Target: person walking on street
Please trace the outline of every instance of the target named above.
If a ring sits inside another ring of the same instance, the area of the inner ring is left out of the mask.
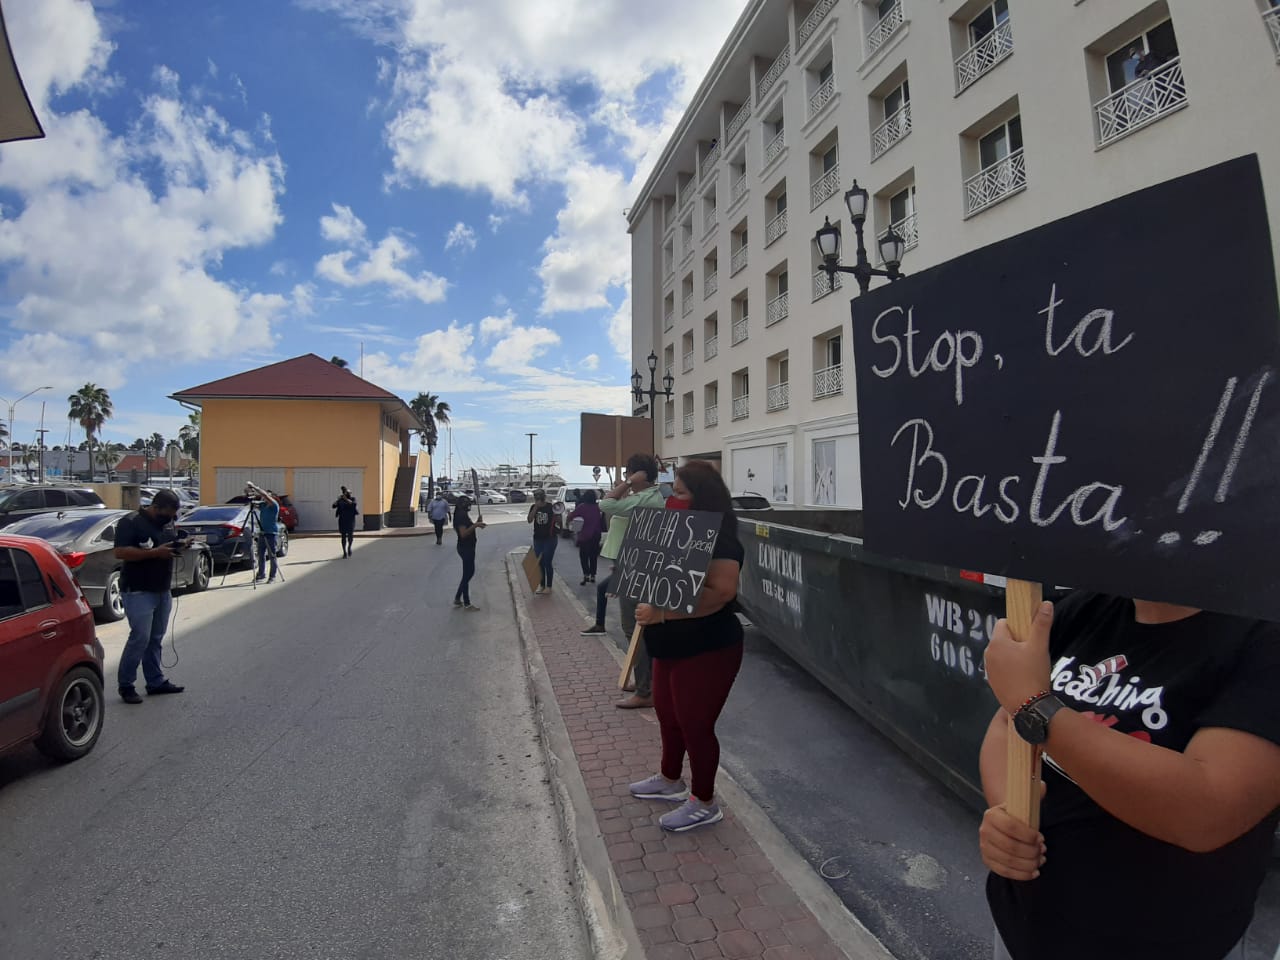
[[[603,515],[598,504],[598,498],[595,490],[586,490],[568,519],[568,526],[574,532],[575,542],[579,552],[580,563],[583,575],[581,585],[595,582],[603,532]]]
[[[660,772],[628,787],[637,798],[685,802],[659,818],[659,825],[667,831],[682,832],[714,823],[724,818],[713,791],[720,753],[715,727],[743,660],[743,628],[735,612],[740,572],[744,558],[731,497],[718,471],[707,461],[689,461],[677,471],[675,485],[690,509],[720,513],[723,517],[703,587],[692,613],[664,610],[646,603],[636,606],[636,619],[644,628],[644,645],[653,660],[653,694],[662,745]],[[689,760],[691,787],[681,778],[685,753]]]
[[[469,497],[461,496],[455,505],[453,525],[457,536],[457,550],[462,562],[462,577],[456,592],[453,605],[469,611],[478,610],[471,602],[469,585],[476,571],[476,531],[487,527],[483,521],[473,523],[469,516],[471,501]]]
[[[553,561],[558,539],[557,518],[552,505],[547,503],[545,491],[540,489],[534,493],[534,502],[528,513],[527,521],[533,525],[533,550],[538,558],[541,577],[539,587],[534,591],[537,596],[551,593],[554,573]]]
[[[442,492],[437,492],[427,507],[428,516],[434,526],[437,545],[441,545],[445,526],[450,520],[450,508],[447,500]]]
[[[601,511],[608,519],[608,532],[600,555],[615,564],[609,576],[597,585],[596,621],[581,632],[585,636],[606,634],[604,623],[607,607],[607,600],[622,543],[631,514],[637,509],[646,508],[663,509],[664,501],[660,488],[655,484],[660,470],[657,460],[651,454],[637,453],[629,458],[624,468],[624,479],[615,486],[600,504]],[[651,661],[642,644],[634,666],[635,690],[632,696],[619,701],[615,705],[622,710],[653,707],[651,684]],[[630,640],[635,628],[636,603],[619,596],[619,611],[625,639]]]
[[[334,502],[333,506],[338,522],[342,551],[344,558],[349,558],[352,554],[355,520],[359,510],[357,502],[346,486],[341,486],[339,498]]]
[[[135,687],[138,668],[141,664],[148,695],[180,694],[185,688],[166,679],[162,666],[162,644],[168,625],[172,601],[173,559],[188,543],[179,540],[173,527],[181,502],[173,491],[165,489],[156,492],[148,506],[121,519],[116,526],[113,556],[122,562],[120,581],[123,605],[129,625],[129,635],[119,663],[117,677],[119,694],[126,703],[139,704],[143,702]]]
[[[261,488],[249,481],[245,489],[246,496],[250,497],[252,510],[253,500],[257,499],[258,526],[257,557],[257,569],[254,581],[260,581],[265,577],[266,560],[269,553],[270,559],[270,573],[267,582],[273,584],[278,574],[277,550],[280,504],[272,492]]]

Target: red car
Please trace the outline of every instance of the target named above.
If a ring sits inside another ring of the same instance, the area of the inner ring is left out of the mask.
[[[0,536],[0,753],[32,740],[45,755],[61,761],[72,761],[90,753],[99,738],[104,720],[103,673],[103,649],[96,637],[92,610],[64,562],[47,542],[21,536]]]

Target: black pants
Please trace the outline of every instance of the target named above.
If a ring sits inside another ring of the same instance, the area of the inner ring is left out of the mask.
[[[463,604],[470,605],[469,584],[476,571],[475,550],[460,550],[458,552],[462,562],[462,577],[457,591],[455,595],[455,602],[461,601]]]
[[[441,544],[445,522],[444,520],[432,520],[433,523],[437,540],[437,544]]]
[[[353,543],[354,531],[354,518],[350,521],[339,521],[339,529],[341,542],[344,552],[349,551]]]
[[[599,537],[578,545],[581,568],[584,577],[595,577],[597,573],[599,551],[601,546]]]

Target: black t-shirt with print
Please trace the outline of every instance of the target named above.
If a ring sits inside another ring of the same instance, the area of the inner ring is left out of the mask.
[[[161,593],[169,591],[172,586],[173,558],[154,558],[145,560],[123,562],[121,569],[121,590],[128,592],[142,592]],[[178,539],[172,528],[158,524],[144,512],[137,512],[123,517],[117,522],[114,543],[115,547],[135,547],[143,549],[150,549]]]
[[[1244,934],[1269,862],[1277,811],[1231,843],[1210,853],[1194,853],[1145,835],[1106,812],[1045,756],[1044,775],[1047,791],[1041,814],[1041,829],[1047,844],[1046,862],[1037,880],[1023,883],[989,875],[986,892],[996,924],[1014,960],[1221,960]],[[1131,600],[1076,592],[1057,605],[1050,645],[1054,693],[1070,708],[1123,733],[1181,753],[1200,728],[1232,728],[1280,743],[1280,625],[1206,612],[1173,623],[1153,625],[1136,623]],[[1156,792],[1149,801],[1157,805],[1164,799]]]
[[[551,504],[544,503],[533,506],[533,539],[538,540],[551,539],[554,535],[554,512]]]
[[[680,659],[731,646],[743,641],[743,628],[735,613],[737,606],[736,601],[707,617],[683,618],[644,627],[644,640],[647,652],[655,659]],[[744,549],[736,538],[726,537],[722,534],[716,541],[711,560],[733,560],[741,566],[744,560]]]

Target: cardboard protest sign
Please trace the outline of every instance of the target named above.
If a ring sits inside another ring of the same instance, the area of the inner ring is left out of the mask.
[[[714,512],[644,508],[636,511],[631,515],[620,551],[612,585],[615,594],[638,603],[646,603],[663,609],[691,613],[703,584],[724,516]]]
[[[1274,550],[1280,539],[1280,324],[1272,246],[1257,158],[1250,155],[1149,188],[994,244],[852,300],[867,545],[880,553],[1280,621]]]

